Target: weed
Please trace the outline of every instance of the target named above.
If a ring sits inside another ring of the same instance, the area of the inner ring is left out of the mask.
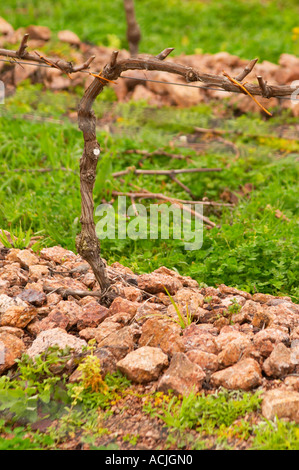
[[[192,315],[189,313],[188,304],[186,304],[186,314],[182,313],[181,311],[171,295],[165,286],[164,287],[164,288],[174,308],[178,318],[177,320],[173,320],[175,321],[180,325],[182,329],[184,329],[192,323]]]
[[[134,446],[136,445],[140,436],[138,435],[140,434],[130,434],[130,433],[123,436],[123,441],[126,442],[127,442]]]
[[[82,360],[80,370],[82,375],[80,383],[68,384],[64,366],[70,360],[70,353],[68,349],[51,348],[46,352],[33,359],[24,354],[18,361],[18,369],[14,376],[5,375],[0,378],[0,410],[1,424],[4,436],[10,439],[9,427],[11,423],[21,425],[18,432],[13,431],[12,436],[17,448],[20,434],[30,433],[29,440],[24,439],[23,448],[35,448],[39,445],[49,446],[58,444],[68,437],[74,436],[80,428],[82,436],[99,436],[107,432],[103,423],[105,410],[109,409],[110,403],[118,398],[118,393],[130,386],[130,382],[119,373],[106,375],[105,379],[102,379],[100,365],[93,354],[94,345],[88,345],[87,354]],[[54,423],[48,427],[44,434],[45,439],[44,443],[40,441],[39,434],[30,431],[30,423],[36,422],[41,416],[45,416]],[[8,442],[7,447],[13,444]]]
[[[265,420],[258,425],[254,427],[254,437],[252,445],[252,449],[257,450],[299,450],[299,428],[297,424],[293,422],[286,422],[276,418],[274,422]]]
[[[182,398],[172,397],[168,403],[164,402],[163,406],[158,409],[148,404],[146,411],[151,413],[152,416],[157,416],[169,427],[182,431],[189,429],[195,429],[199,432],[209,435],[213,435],[222,425],[226,427],[231,426],[237,418],[251,412],[258,410],[260,406],[261,399],[258,393],[254,394],[236,391],[230,392],[226,390],[219,390],[217,393],[206,396],[192,393]]]

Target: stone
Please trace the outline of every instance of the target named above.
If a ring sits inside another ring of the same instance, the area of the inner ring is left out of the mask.
[[[263,370],[267,376],[271,377],[278,378],[282,377],[290,373],[294,370],[295,366],[292,362],[291,352],[291,348],[287,348],[283,343],[279,343],[275,345],[273,350],[268,358],[264,362],[263,366]]]
[[[295,391],[275,389],[266,392],[263,397],[262,408],[262,415],[268,420],[275,420],[276,416],[279,419],[285,419],[299,423],[299,393]]]
[[[252,300],[259,303],[264,304],[276,298],[276,297],[273,296],[269,294],[260,293],[256,293],[252,296]]]
[[[295,365],[299,370],[299,339],[293,339],[291,343],[291,363]]]
[[[58,32],[58,39],[62,42],[69,43],[67,44],[75,45],[79,46],[81,42],[79,38],[74,32],[67,30],[63,30]]]
[[[129,267],[122,265],[122,264],[118,262],[115,262],[111,264],[111,268],[112,268],[122,273],[126,276],[132,276],[134,279],[135,275],[134,273]]]
[[[235,323],[239,323],[241,324],[247,322],[249,323],[252,322],[254,315],[259,314],[257,313],[262,312],[262,308],[260,304],[257,302],[252,301],[254,300],[247,300],[243,306],[242,307],[239,313],[233,315],[231,320]]]
[[[11,24],[7,22],[4,18],[0,17],[0,34],[7,35],[7,36],[11,35],[14,31],[14,29]]]
[[[13,74],[13,82],[15,86],[17,86],[25,80],[26,80],[34,74],[34,68],[30,65],[22,64],[22,67],[14,67]]]
[[[61,349],[68,347],[73,350],[77,353],[81,353],[83,347],[87,346],[87,342],[70,334],[66,333],[66,331],[60,328],[53,328],[40,333],[27,351],[27,354],[32,358],[45,352],[49,347],[57,346]]]
[[[246,345],[248,344],[248,336],[244,333],[240,332],[236,327],[228,325],[229,326],[224,326],[221,330],[219,335],[216,338],[216,343],[219,350],[220,351],[222,350],[229,344],[234,340],[238,340],[242,343],[243,340]]]
[[[248,293],[244,291],[242,291],[233,287],[230,287],[223,284],[219,285],[218,286],[218,290],[221,292],[219,293],[228,294],[238,295],[242,297],[243,297],[248,300],[252,298],[251,294]]]
[[[20,358],[26,349],[24,342],[18,337],[14,334],[12,334],[6,331],[0,330],[0,374],[1,374],[14,365],[16,360]]]
[[[179,289],[183,287],[182,283],[177,278],[168,275],[155,273],[149,274],[143,274],[139,276],[138,281],[138,287],[143,290],[147,292],[152,294],[165,293],[165,287],[171,295],[174,295]]]
[[[273,306],[269,306],[268,309],[269,314],[271,314],[273,318],[271,322],[270,326],[274,328],[286,328],[291,331],[299,326],[299,311],[296,305],[288,302],[282,302],[281,304]]]
[[[7,291],[10,286],[10,285],[9,281],[0,279],[0,296],[3,292],[3,295],[6,291],[7,293]]]
[[[5,294],[1,294],[0,297],[0,315],[6,311],[9,307],[15,306],[24,307],[24,308],[28,306],[28,303],[22,300],[18,297],[11,297]]]
[[[40,292],[36,290],[27,288],[29,289],[24,289],[21,293],[17,295],[17,298],[29,303],[36,307],[40,307],[47,302],[47,297],[45,293],[44,292]]]
[[[141,325],[147,321],[150,318],[154,316],[159,317],[163,316],[163,313],[165,316],[165,310],[164,306],[160,304],[154,303],[144,302],[146,303],[140,304],[134,317],[134,322],[135,322],[139,325]]]
[[[186,107],[195,105],[203,101],[203,97],[198,88],[194,87],[185,87],[179,86],[169,87],[166,83],[171,82],[183,83],[182,79],[177,76],[168,76],[165,73],[156,71],[157,72],[153,72],[153,79],[162,83],[147,82],[147,88],[148,88],[157,95],[167,98],[167,103],[169,104]]]
[[[132,94],[131,99],[134,101],[140,101],[140,100],[148,102],[148,104],[154,105],[158,105],[159,101],[156,94],[151,91],[145,86],[141,84],[137,84],[139,85],[136,85]]]
[[[25,250],[20,250],[17,254],[17,259],[20,263],[22,267],[29,268],[29,266],[30,266],[38,264],[38,257],[28,249],[23,249]]]
[[[6,265],[5,268],[0,269],[0,279],[3,281],[8,281],[10,287],[19,286],[25,286],[28,281],[28,272],[20,268],[20,264],[18,263],[13,263],[10,265]]]
[[[122,326],[133,323],[132,322],[132,318],[131,314],[125,312],[121,312],[121,311],[106,319],[104,322],[106,321],[110,323],[117,323],[121,325]]]
[[[89,328],[87,328],[80,330],[79,335],[79,337],[83,339],[87,342],[95,338],[95,333],[96,335],[97,328],[87,327]]]
[[[171,88],[170,93],[171,99],[174,104],[180,107],[185,108],[191,106],[195,106],[199,104],[199,103],[203,101],[203,97],[199,89],[194,86],[192,87],[177,86]]]
[[[35,307],[31,306],[25,306],[27,307],[19,306],[12,306],[7,308],[4,313],[0,315],[0,326],[10,326],[18,328],[25,328],[37,315],[37,311]]]
[[[167,394],[171,390],[177,395],[188,395],[192,392],[196,393],[201,390],[203,382],[206,376],[201,367],[188,359],[187,355],[183,353],[175,353],[171,360],[169,367],[162,376],[158,382],[157,389]]]
[[[81,330],[88,327],[96,327],[102,322],[109,316],[109,310],[105,307],[95,302],[92,304],[88,304],[80,310],[82,311],[77,314],[77,329]]]
[[[117,368],[131,380],[137,383],[146,383],[155,380],[157,380],[162,370],[168,366],[168,356],[159,348],[148,346],[143,346],[129,353],[124,358],[117,362]]]
[[[224,326],[229,326],[230,322],[228,318],[223,316],[219,318],[218,318],[213,322],[213,326],[218,329],[219,333]]]
[[[137,302],[133,302],[129,300],[125,299],[121,297],[116,297],[113,301],[109,308],[109,316],[112,316],[120,312],[124,312],[130,314],[131,318],[133,318],[137,311],[137,310],[140,306],[141,305]]]
[[[112,374],[116,372],[117,371],[116,362],[116,361],[113,355],[107,350],[103,348],[102,348],[95,350],[94,355],[95,356],[100,360],[101,370],[101,374],[102,378],[106,378],[105,377],[108,373]],[[75,383],[79,382],[82,378],[82,371],[77,368],[70,376],[68,380],[69,383]]]
[[[141,302],[143,297],[142,296],[142,292],[137,288],[133,286],[126,286],[123,288],[123,292],[125,299],[126,299],[133,302]]]
[[[290,375],[285,378],[284,382],[286,386],[287,387],[298,392],[299,392],[299,377]]]
[[[44,281],[40,279],[36,282],[28,282],[25,286],[24,290],[25,290],[29,289],[30,291],[34,290],[40,293],[44,293]]]
[[[96,339],[97,343],[99,343],[112,333],[117,331],[121,329],[123,327],[117,322],[113,322],[108,320],[110,319],[108,318],[96,328],[94,330],[94,338]]]
[[[49,270],[47,266],[38,264],[36,265],[30,265],[29,268],[29,279],[33,281],[37,281],[46,277],[49,275]]]
[[[204,351],[199,349],[195,349],[187,352],[186,351],[186,355],[190,361],[200,366],[205,373],[212,373],[218,370],[218,360],[217,355],[210,353]]]
[[[42,258],[49,261],[53,261],[58,264],[61,264],[66,261],[74,261],[76,257],[74,253],[69,250],[65,249],[60,246],[53,246],[55,247],[43,248],[40,253],[41,258]]]
[[[30,329],[32,333],[37,334],[42,331],[54,328],[60,328],[66,330],[71,328],[76,325],[79,317],[83,310],[81,306],[74,301],[64,301],[62,300],[52,309],[48,315],[36,324],[32,325],[31,329]]]
[[[9,326],[3,326],[1,327],[0,328],[0,334],[3,333],[8,333],[17,336],[18,338],[22,338],[24,336],[24,332],[22,328],[13,327]]]
[[[98,347],[101,348],[103,347],[107,349],[114,355],[117,360],[120,360],[126,356],[129,352],[133,351],[138,340],[140,335],[139,329],[134,326],[126,326],[113,332],[106,337],[98,343]]]
[[[188,314],[195,318],[199,317],[198,316],[198,310],[203,306],[204,302],[204,297],[198,290],[190,288],[184,287],[178,290],[174,297],[174,300],[178,308],[184,317],[186,318]],[[177,314],[173,305],[171,304],[167,309],[168,314],[177,317]]]
[[[264,307],[254,313],[253,317],[252,322],[251,322],[254,327],[261,329],[267,328],[274,320],[275,319],[275,315],[273,315],[269,309]]]
[[[150,318],[143,324],[141,336],[139,340],[139,346],[148,346],[157,347],[161,348],[163,352],[171,356],[176,352],[184,352],[185,348],[181,335],[181,327],[176,323],[166,318],[159,318],[155,317]]]
[[[89,304],[93,304],[95,303],[95,299],[94,297],[90,295],[91,296],[86,296],[82,298],[78,301],[79,305],[83,306],[82,307],[87,305]]]
[[[93,289],[96,283],[96,280],[94,274],[90,272],[87,272],[84,276],[82,280],[83,284],[85,284],[88,289]]]
[[[221,305],[224,307],[229,307],[233,305],[235,303],[241,306],[241,307],[246,303],[246,299],[242,296],[238,295],[228,295],[227,297],[223,299],[218,299],[221,300]]]
[[[254,335],[253,340],[253,344],[263,357],[268,357],[274,349],[275,344],[282,342],[288,346],[289,340],[289,335],[283,331],[279,329],[269,327],[262,330]]]
[[[188,351],[194,349],[199,349],[212,354],[218,354],[219,350],[215,337],[211,333],[207,332],[200,328],[200,325],[196,325],[195,323],[191,323],[191,325],[184,329],[183,334],[183,342],[185,346],[185,350]]]
[[[224,346],[218,356],[218,362],[220,368],[225,368],[231,366],[239,361],[242,356],[245,349],[251,345],[251,340],[245,336],[234,339]]]
[[[108,350],[104,348],[99,348],[95,350],[94,355],[99,358],[101,366],[101,371],[104,378],[109,372],[111,374],[117,371],[116,360],[113,354]]]
[[[51,37],[51,32],[49,28],[44,26],[35,25],[31,25],[26,28],[26,33],[28,33],[31,40],[36,39],[44,41],[48,41]]]
[[[235,364],[229,367],[222,370],[216,372],[211,375],[210,382],[212,386],[217,387],[224,387],[228,389],[235,390],[241,389],[246,391],[254,389],[262,384],[262,380],[261,369],[258,363],[254,359],[250,358],[244,358]]]
[[[264,358],[260,353],[259,351],[252,343],[244,349],[242,353],[242,358],[253,358],[262,368],[263,360],[264,362]]]
[[[297,304],[292,303],[288,297],[281,298],[277,298],[275,297],[267,302],[267,305],[270,306],[276,307],[278,306],[282,307],[283,310],[288,309],[288,311],[290,311],[294,313],[299,313],[299,305]]]
[[[171,276],[176,278],[182,283],[183,287],[187,287],[196,289],[197,287],[198,289],[198,282],[190,277],[191,276],[183,276],[179,274],[175,271],[168,268],[164,266],[162,266],[157,269],[153,271],[153,273],[166,275]]]

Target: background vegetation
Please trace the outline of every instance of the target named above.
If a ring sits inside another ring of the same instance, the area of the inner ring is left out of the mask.
[[[298,54],[299,44],[296,35],[292,30],[298,26],[299,6],[297,0],[237,0],[213,0],[209,1],[187,0],[168,0],[162,2],[158,0],[137,0],[136,5],[136,14],[142,33],[141,52],[155,54],[166,47],[175,47],[177,53],[191,54],[197,51],[212,53],[226,51],[246,59],[258,56],[262,60],[277,61],[282,52]],[[30,0],[8,0],[0,5],[0,15],[8,18],[15,28],[38,23],[47,26],[54,32],[67,28],[78,34],[81,40],[114,47],[127,47],[125,17],[122,0],[115,0],[108,2],[104,0],[78,0],[74,2],[70,0]]]

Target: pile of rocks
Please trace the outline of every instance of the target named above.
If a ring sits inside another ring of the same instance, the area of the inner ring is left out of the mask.
[[[122,101],[131,100],[145,100],[151,105],[161,106],[168,105],[186,107],[217,99],[221,100],[225,97],[229,98],[229,102],[233,107],[241,112],[256,111],[262,111],[248,96],[241,94],[235,95],[213,90],[201,90],[193,87],[168,86],[169,82],[185,83],[181,77],[161,72],[151,72],[150,76],[142,71],[126,71],[126,79],[119,79],[116,84],[109,85],[115,90],[118,100]],[[86,74],[74,74],[72,79],[62,74],[58,69],[34,67],[22,64],[22,68],[13,63],[0,62],[0,78],[5,84],[7,95],[14,92],[16,85],[29,78],[32,83],[43,83],[46,88],[53,90],[60,90],[73,89],[78,86],[88,87],[94,78]],[[166,59],[209,73],[221,75],[224,70],[232,76],[235,76],[244,69],[248,62],[226,52],[220,52],[216,54],[205,54],[183,55]],[[257,83],[256,76],[261,75],[269,84],[290,85],[294,81],[299,79],[299,59],[295,56],[288,54],[282,54],[277,65],[266,60],[257,64],[248,79]],[[97,46],[83,43],[73,31],[60,31],[57,36],[58,41],[69,44],[70,54],[66,59],[75,63],[82,63],[92,55],[97,56],[92,64],[92,70],[99,71],[109,62],[113,49],[102,46]],[[54,36],[48,27],[33,25],[15,30],[5,19],[0,17],[0,47],[9,48],[13,45],[19,44],[25,33],[29,33],[30,37],[28,44],[30,50],[37,50],[42,47]],[[267,108],[275,106],[290,108],[295,117],[299,115],[299,104],[295,104],[288,100],[281,101],[275,98],[267,99],[259,97],[259,102]],[[119,59],[129,58],[129,52],[122,49],[119,53]],[[161,82],[157,83],[144,81],[145,77]],[[139,78],[138,80],[129,77]]]
[[[139,275],[118,263],[107,266],[109,276],[115,280],[114,288],[117,294],[110,306],[101,305],[101,300],[92,295],[98,290],[93,273],[79,256],[59,246],[42,249],[39,256],[30,249],[8,249],[0,246],[0,374],[5,374],[15,365],[15,360],[25,353],[32,357],[42,353],[50,346],[69,347],[78,355],[91,339],[96,339],[97,348],[95,354],[100,358],[103,374],[119,370],[135,384],[153,383],[156,389],[166,393],[171,389],[177,394],[189,394],[192,390],[209,392],[224,387],[228,389],[255,390],[260,388],[264,391],[263,412],[266,418],[271,419],[276,415],[299,422],[299,306],[286,297],[279,297],[258,293],[253,295],[225,285],[214,287],[200,287],[197,282],[163,266],[151,273]],[[74,368],[68,379],[72,382],[80,380],[80,372]],[[177,308],[181,313],[184,324],[178,322]],[[79,291],[89,291],[90,295],[78,296]],[[176,304],[165,294],[165,286]]]

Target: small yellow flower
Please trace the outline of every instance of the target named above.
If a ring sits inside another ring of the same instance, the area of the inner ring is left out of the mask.
[[[189,45],[190,41],[188,37],[189,36],[183,36],[181,42],[182,46],[186,46]]]

